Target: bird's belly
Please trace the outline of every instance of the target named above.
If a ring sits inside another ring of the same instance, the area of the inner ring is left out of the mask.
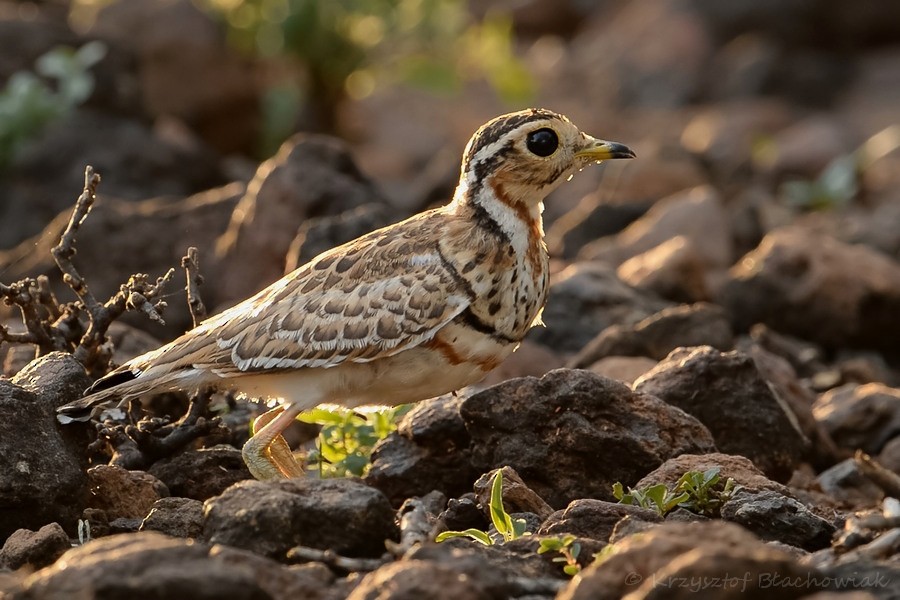
[[[271,399],[293,404],[303,404],[305,409],[324,403],[330,403],[351,407],[366,405],[392,405],[419,401],[453,391],[481,380],[486,374],[514,350],[515,345],[501,343],[481,334],[474,334],[449,324],[431,342],[403,351],[395,355],[369,362],[346,362],[330,368],[310,368],[239,377],[230,382],[236,390],[254,398]]]

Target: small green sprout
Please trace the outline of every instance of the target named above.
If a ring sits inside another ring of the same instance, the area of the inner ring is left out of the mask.
[[[627,493],[622,484],[618,482],[613,485],[613,495],[620,503],[635,505],[654,510],[663,517],[679,506],[696,513],[707,516],[717,516],[721,507],[736,490],[735,481],[729,477],[724,484],[720,485],[721,480],[718,467],[714,467],[704,472],[698,471],[687,471],[679,480],[673,490],[669,490],[665,484],[659,484],[639,489],[628,488]]]
[[[568,576],[573,576],[579,573],[581,568],[577,561],[581,548],[574,535],[568,534],[562,537],[554,537],[541,539],[538,553],[543,554],[549,552],[558,552],[561,556],[553,558],[553,562],[564,563],[563,570]]]
[[[395,430],[399,421],[410,409],[412,405],[402,405],[397,407],[387,407],[374,410],[357,411],[339,406],[322,406],[301,414],[297,420],[322,426],[317,442],[316,448],[307,455],[308,466],[319,471],[321,477],[326,478],[362,476],[367,472],[370,466],[370,457],[376,443]]]
[[[502,469],[498,469],[493,479],[491,491],[490,507],[490,515],[492,523],[502,538],[504,543],[531,534],[525,530],[526,522],[523,518],[515,519],[504,509],[502,498]],[[449,531],[443,532],[436,537],[435,542],[441,542],[451,538],[462,537],[468,537],[485,545],[494,545],[494,540],[486,531],[471,528],[464,531]]]

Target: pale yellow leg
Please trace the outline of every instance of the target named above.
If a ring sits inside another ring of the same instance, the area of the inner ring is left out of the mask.
[[[280,406],[265,413],[256,419],[253,424],[253,434],[242,449],[242,455],[252,475],[259,480],[299,477],[303,475],[302,468],[293,456],[287,443],[281,434],[303,410],[297,405]]]

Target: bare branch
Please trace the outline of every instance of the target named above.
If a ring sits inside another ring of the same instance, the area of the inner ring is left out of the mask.
[[[376,570],[391,561],[389,556],[377,559],[355,558],[341,556],[330,550],[321,550],[304,546],[298,546],[291,549],[287,552],[287,559],[294,562],[321,562],[330,567],[350,572],[368,572]]]
[[[76,255],[75,238],[78,230],[88,215],[96,199],[96,191],[101,179],[99,174],[95,173],[93,167],[89,165],[85,167],[84,185],[83,192],[76,201],[75,208],[58,244],[51,251],[55,261],[63,275],[64,281],[76,294],[82,302],[86,310],[93,316],[95,310],[99,310],[100,305],[89,290],[83,278],[78,272],[71,259]]]
[[[181,265],[185,271],[186,277],[186,288],[187,298],[193,326],[196,327],[206,316],[206,308],[199,294],[199,287],[203,282],[203,278],[199,271],[199,253],[196,247],[189,247],[186,255],[182,258]]]

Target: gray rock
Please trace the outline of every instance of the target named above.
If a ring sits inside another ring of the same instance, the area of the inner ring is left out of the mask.
[[[843,505],[854,508],[870,508],[878,505],[884,497],[884,491],[860,470],[857,462],[851,457],[818,474],[816,480],[821,490],[831,498]]]
[[[694,418],[652,396],[633,392],[623,384],[586,371],[558,369],[538,379],[529,377],[511,380],[473,395],[463,401],[460,411],[472,441],[472,462],[480,472],[507,465],[514,468],[534,491],[554,507],[561,507],[576,499],[588,497],[612,500],[612,485],[618,481],[629,486],[669,458],[688,452],[712,452],[714,446],[708,431]]]
[[[770,479],[747,458],[739,455],[731,455],[720,453],[711,453],[702,455],[684,454],[668,460],[658,468],[644,477],[633,488],[643,488],[662,483],[672,490],[683,474],[689,471],[697,471],[704,472],[714,468],[718,469],[720,477],[723,482],[730,478],[734,480],[737,485],[752,491],[772,491],[782,495],[790,495],[789,489],[785,486]]]
[[[386,565],[363,577],[358,586],[347,596],[347,600],[411,600],[415,598],[451,599],[462,598],[476,600],[489,600],[495,596],[489,594],[483,581],[463,576],[455,569],[435,562],[418,560],[406,560]]]
[[[740,489],[721,508],[722,519],[744,526],[765,541],[777,541],[811,551],[830,547],[832,537],[836,530],[834,525],[814,514],[801,502],[770,490],[755,492]]]
[[[724,310],[717,306],[705,303],[697,303],[666,308],[633,325],[613,325],[603,331],[569,362],[569,367],[584,368],[607,356],[644,356],[660,361],[676,348],[708,345],[723,351],[731,350],[734,343],[734,336]]]
[[[156,531],[172,537],[187,538],[196,538],[201,535],[203,527],[203,505],[201,501],[188,498],[174,497],[169,497],[157,500],[139,526],[141,531]]]
[[[694,416],[707,426],[713,434],[717,446],[722,453],[745,455],[769,477],[778,481],[788,481],[795,467],[806,457],[809,445],[788,405],[761,376],[752,359],[741,352],[722,353],[709,346],[687,349],[678,349],[635,382],[634,387],[636,391],[654,395]]]
[[[384,494],[354,479],[316,479],[299,478],[279,481],[248,481],[235,484],[219,496],[207,500],[204,506],[203,538],[208,542],[226,544],[284,561],[288,550],[298,545],[332,551],[345,556],[381,556],[385,551],[384,540],[397,538],[394,512]]]
[[[70,355],[63,353],[51,353],[32,362],[11,380],[0,379],[0,507],[0,539],[4,539],[19,528],[37,529],[55,521],[73,527],[87,499],[88,491],[84,450],[87,441],[85,428],[64,428],[55,421],[55,408],[78,397],[90,382],[80,364]]]
[[[219,445],[209,448],[191,449],[154,463],[148,472],[162,481],[167,487],[171,495],[203,501],[220,494],[235,483],[252,478],[243,460],[239,449],[228,445]]]
[[[53,563],[65,552],[71,548],[71,543],[69,537],[58,523],[51,523],[42,527],[37,532],[23,529],[18,530],[8,537],[0,550],[0,565],[13,570],[26,566],[34,570],[42,568]]]
[[[371,468],[363,480],[385,493],[394,505],[398,506],[407,498],[426,494],[433,490],[439,490],[449,496],[459,496],[470,490],[479,473],[471,464],[470,437],[459,411],[463,399],[448,395],[418,403],[401,421],[396,431],[376,445],[371,457]]]

